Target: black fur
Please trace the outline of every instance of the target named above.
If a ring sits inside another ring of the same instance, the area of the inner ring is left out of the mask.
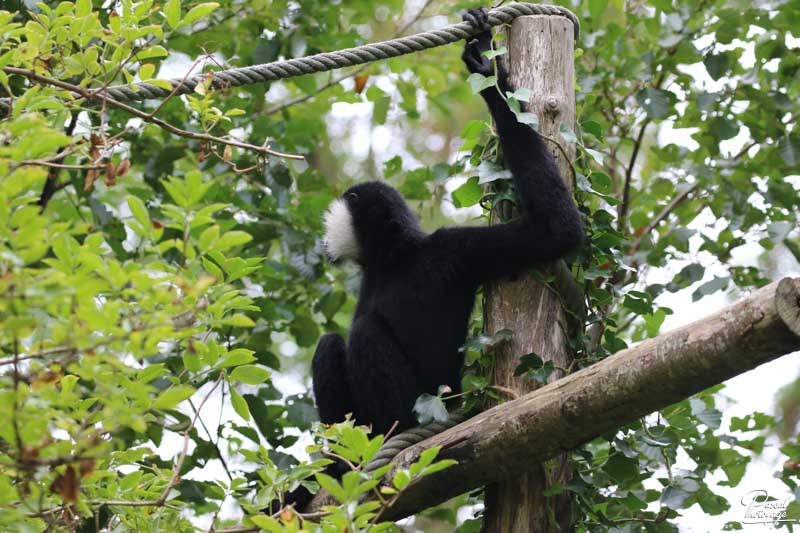
[[[521,214],[519,221],[487,227],[464,227],[442,228],[429,235],[423,231],[401,195],[385,182],[367,182],[354,185],[343,196],[351,213],[360,252],[357,260],[362,268],[362,281],[357,305],[347,344],[337,333],[321,337],[313,359],[313,388],[321,421],[327,424],[343,421],[350,412],[357,423],[371,426],[374,433],[386,433],[397,423],[395,431],[402,431],[417,425],[411,408],[421,393],[436,394],[440,385],[448,385],[455,394],[461,391],[460,374],[464,355],[458,350],[464,343],[476,293],[481,284],[523,272],[527,269],[562,257],[582,244],[583,232],[580,216],[550,152],[539,135],[527,125],[520,124],[494,86],[481,93],[494,119],[506,162],[514,178]],[[494,76],[493,63],[481,54],[490,48],[491,34],[487,30],[467,42],[462,58],[470,72]],[[474,8],[464,15],[464,20],[477,27],[486,28],[486,11]],[[301,509],[311,497],[303,488],[286,497]],[[509,90],[506,71],[498,70],[500,88]],[[341,465],[333,464],[327,471],[341,474]]]
[[[518,121],[494,86],[481,93],[495,121],[506,163],[514,178],[522,216],[518,221],[495,226],[443,228],[426,235],[399,192],[381,181],[356,184],[343,195],[352,216],[360,252],[358,260],[363,272],[358,303],[346,347],[341,336],[329,334],[322,338],[314,356],[313,373],[314,392],[322,423],[341,422],[348,411],[359,424],[371,425],[374,433],[385,433],[396,423],[399,432],[416,425],[412,410],[416,398],[423,393],[436,394],[439,385],[447,385],[456,393],[460,391],[460,372],[464,356],[458,351],[465,339],[477,289],[483,283],[520,273],[531,267],[562,257],[582,243],[583,231],[579,213],[561,177],[548,147],[534,130]],[[462,57],[470,72],[494,75],[493,63],[481,54],[490,48],[491,34],[486,30],[467,43]],[[463,20],[485,29],[486,11],[477,8],[466,13]],[[507,73],[501,69],[497,74],[501,88],[508,90]]]

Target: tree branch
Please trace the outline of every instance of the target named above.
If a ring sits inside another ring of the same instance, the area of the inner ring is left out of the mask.
[[[58,181],[61,168],[51,164],[55,164],[62,163],[65,157],[75,149],[74,145],[73,147],[68,147],[62,150],[53,159],[45,160],[52,165],[45,165],[49,166],[48,175],[37,203],[40,207],[40,211],[43,212],[52,197],[61,187]],[[65,134],[71,137],[77,124],[78,117],[78,113],[73,110],[68,124],[65,129]]]
[[[633,244],[630,249],[630,253],[634,253],[638,251],[641,245],[642,239],[658,226],[662,222],[682,203],[686,200],[691,193],[699,186],[699,182],[696,182],[673,198],[643,230],[639,235]]]
[[[419,459],[421,452],[433,446],[442,446],[437,459],[456,459],[458,464],[441,472],[422,478],[387,510],[382,519],[396,520],[486,484],[515,477],[521,471],[574,448],[596,437],[782,355],[800,349],[800,279],[785,278],[764,288],[710,316],[617,353],[600,362],[521,397],[490,409],[442,433],[404,450],[392,461],[394,470],[406,468]],[[329,503],[329,496],[321,492],[306,511],[314,511]]]
[[[630,197],[630,190],[634,168],[639,152],[641,148],[645,132],[651,121],[648,117],[643,121],[636,139],[629,163],[626,169],[623,188],[623,197],[618,209],[618,218],[617,227],[618,231],[625,233],[626,218],[629,209]]]
[[[224,144],[256,152],[262,155],[302,160],[305,156],[280,152],[268,148],[267,143],[262,146],[258,146],[243,142],[214,136],[204,133],[199,133],[181,129],[136,108],[115,100],[100,92],[95,92],[85,88],[59,80],[41,75],[31,70],[12,67],[4,67],[3,71],[8,74],[14,74],[24,76],[31,80],[66,90],[88,100],[96,100],[126,112],[141,119],[145,122],[151,123],[169,132],[181,137],[194,139],[210,143]]]

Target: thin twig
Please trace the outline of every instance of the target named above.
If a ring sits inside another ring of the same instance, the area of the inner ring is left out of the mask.
[[[147,501],[136,501],[114,500],[104,501],[103,500],[88,502],[92,505],[120,506],[123,507],[165,507],[177,511],[182,511],[182,508],[159,500]]]
[[[48,170],[47,179],[42,189],[39,199],[38,204],[40,208],[40,213],[43,212],[53,195],[65,185],[58,183],[60,169],[52,167]],[[70,115],[70,120],[65,129],[65,135],[71,138],[77,125],[79,112],[71,111]],[[52,158],[46,159],[50,162],[61,163],[67,155],[75,151],[78,148],[73,145],[65,148]]]
[[[80,351],[90,351],[119,340],[125,340],[124,336],[113,336],[86,347],[68,346],[59,346],[27,353],[28,354],[17,354],[10,358],[0,360],[0,366],[12,364],[25,360],[39,358],[66,353]]]
[[[367,68],[370,64],[365,64],[350,72],[332,79],[318,88],[314,93],[302,95],[286,101],[269,108],[263,112],[263,115],[271,115],[279,112],[287,108],[306,101],[314,97],[344,80],[355,76]]]
[[[350,461],[342,456],[328,450],[321,450],[322,454],[339,460],[345,463],[349,466],[352,471],[359,471],[360,467],[355,465]]]
[[[617,226],[619,231],[624,233],[627,214],[629,208],[630,198],[630,190],[634,168],[642,145],[645,132],[651,122],[651,118],[646,118],[642,123],[634,145],[630,160],[625,173],[623,189],[623,197],[618,210],[618,219]]]
[[[573,189],[577,187],[577,174],[576,169],[570,157],[567,153],[564,147],[555,139],[540,132],[539,131],[539,136],[549,141],[555,145],[559,150],[563,157],[565,162],[569,165],[571,172],[572,181],[572,185]]]
[[[218,143],[253,151],[263,155],[267,155],[289,159],[303,160],[305,156],[280,152],[270,149],[266,144],[259,146],[239,141],[217,137],[204,133],[200,133],[184,130],[126,104],[110,98],[104,93],[98,93],[70,83],[40,75],[33,71],[14,67],[3,67],[5,73],[24,76],[31,80],[60,88],[79,95],[88,100],[96,100],[110,105],[137,117],[146,122],[151,123],[169,132],[181,137],[190,138],[211,143]]]
[[[205,403],[220,384],[224,378],[225,372],[221,372],[211,388],[198,406],[196,411],[189,425],[184,432],[183,437],[183,447],[180,455],[173,467],[172,475],[160,498],[157,501],[159,505],[164,505],[172,489],[177,483],[179,479],[180,471],[185,461],[188,451],[188,447],[190,439],[190,432],[194,427],[199,417],[201,411]]]
[[[258,163],[245,168],[240,168],[233,162],[226,158],[224,154],[220,154],[216,149],[210,148],[211,153],[219,159],[223,163],[229,167],[235,174],[246,174],[259,169],[261,165]]]
[[[233,481],[233,477],[226,462],[220,449],[217,442],[214,442],[213,438],[208,428],[201,417],[199,420],[201,426],[206,433],[215,450],[217,457],[220,461],[230,481]],[[196,416],[199,412],[199,409],[196,408],[190,398],[188,402],[192,409]]]
[[[190,75],[201,61],[203,61],[211,57],[210,54],[205,54],[198,58],[189,68],[184,76],[175,87],[172,92],[165,97],[149,115],[153,119],[161,109],[165,106],[167,102],[175,96],[183,86]]]
[[[58,169],[75,170],[100,170],[106,168],[106,165],[92,164],[66,164],[53,162],[45,160],[23,160],[17,165],[22,166],[41,166]]]
[[[672,213],[679,205],[685,201],[692,192],[699,186],[699,182],[695,182],[689,187],[674,197],[644,229],[639,235],[631,247],[629,252],[634,253],[638,251],[641,245],[643,238],[652,231]]]

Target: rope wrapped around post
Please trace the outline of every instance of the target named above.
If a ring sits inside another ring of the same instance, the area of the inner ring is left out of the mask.
[[[481,32],[464,21],[441,29],[337,51],[321,53],[305,57],[213,72],[212,86],[219,90],[332,70],[400,56],[456,42]],[[197,84],[207,79],[208,72],[187,78],[167,80],[169,88],[142,82],[126,85],[113,86],[97,92],[100,101],[100,95],[122,102],[165,98],[171,94],[185,94],[193,92]],[[564,7],[526,3],[511,3],[490,10],[488,14],[488,24],[493,27],[509,23],[519,16],[532,15],[564,16],[573,22],[576,40],[579,32],[579,22],[574,13]],[[10,98],[0,99],[0,113],[5,114],[9,112]]]

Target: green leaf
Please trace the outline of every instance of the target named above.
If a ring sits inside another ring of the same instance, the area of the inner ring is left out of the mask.
[[[139,61],[143,61],[149,59],[153,59],[167,57],[169,54],[167,50],[162,46],[160,45],[155,45],[144,48],[136,54],[136,59]],[[156,84],[156,80],[149,80],[148,83]]]
[[[141,225],[146,234],[150,233],[152,228],[152,224],[150,220],[149,214],[143,201],[136,196],[128,195],[126,198],[127,203],[135,220]]]
[[[496,49],[492,49],[482,52],[482,55],[490,59],[507,54],[509,50],[504,46]]]
[[[502,329],[491,335],[479,335],[466,339],[460,351],[468,350],[487,351],[503,343],[510,341],[513,337],[513,332],[508,329]]]
[[[584,148],[585,152],[594,160],[599,164],[602,165],[604,161],[604,155],[600,152],[596,150],[588,148]]]
[[[478,165],[477,169],[479,180],[479,185],[481,185],[499,180],[508,180],[512,179],[511,172],[493,161],[485,160]]]
[[[726,289],[729,283],[730,279],[729,277],[721,277],[713,276],[715,278],[703,284],[696,289],[692,295],[692,301],[694,302],[698,301],[704,297],[719,291]]]
[[[398,470],[395,474],[393,478],[393,484],[396,489],[400,491],[407,487],[410,483],[411,479],[409,472],[406,470]]]
[[[275,519],[265,514],[254,514],[247,517],[252,523],[260,528],[268,531],[272,533],[286,533],[286,528],[279,522]]]
[[[215,224],[210,226],[203,231],[198,238],[198,246],[201,251],[205,251],[211,249],[211,246],[219,239],[220,233],[220,227]]]
[[[233,315],[222,320],[222,324],[237,327],[242,327],[247,328],[255,326],[255,322],[246,315],[239,313]]]
[[[483,190],[479,184],[479,178],[475,176],[470,178],[463,184],[452,192],[453,203],[458,208],[469,207],[478,203],[483,196]]]
[[[624,299],[623,306],[640,315],[644,315],[651,314],[653,311],[652,305],[648,299],[637,298],[627,294]]]
[[[170,27],[174,29],[177,28],[180,22],[180,15],[181,11],[180,6],[180,0],[168,0],[164,8],[164,13],[166,17],[168,23]]]
[[[298,345],[302,347],[309,347],[313,345],[319,336],[319,328],[317,324],[308,312],[300,311],[294,318],[290,324],[289,328],[291,333],[295,338]]]
[[[236,349],[232,351],[217,365],[222,368],[237,366],[249,363],[255,360],[254,351],[245,349]]]
[[[721,117],[716,117],[711,120],[708,127],[711,134],[717,141],[721,141],[733,138],[739,133],[739,125],[732,119]]]
[[[604,141],[605,137],[604,131],[602,125],[594,120],[588,120],[580,124],[581,130],[583,133],[587,133],[593,136],[600,141]]]
[[[667,116],[670,112],[672,108],[672,102],[674,95],[663,90],[649,88],[637,92],[637,99],[650,118],[658,119]]]
[[[708,54],[704,57],[703,62],[711,78],[715,80],[718,80],[727,73],[730,68],[731,61],[728,53],[722,52],[724,53],[716,53]]]
[[[694,416],[701,422],[711,429],[719,429],[721,424],[722,414],[719,410],[707,407],[706,402],[698,398],[690,398],[690,404],[693,417]]]
[[[91,14],[92,8],[92,4],[91,0],[77,0],[75,7],[75,13],[76,17],[84,17]]]
[[[172,409],[178,405],[181,402],[191,397],[195,390],[194,388],[188,385],[176,385],[164,391],[158,396],[153,404],[155,408],[166,410]]]
[[[486,77],[478,73],[473,73],[466,79],[470,84],[473,94],[478,94],[485,89],[486,89],[495,85],[497,81],[496,76],[490,76]]]
[[[433,421],[444,422],[448,420],[448,413],[443,401],[440,397],[431,395],[423,392],[417,399],[414,405],[413,410],[420,425],[423,425]]]
[[[570,126],[569,126],[563,122],[559,124],[559,130],[562,136],[566,142],[574,144],[579,142],[575,134],[572,130]]]
[[[662,505],[674,510],[678,510],[683,508],[686,501],[690,495],[688,492],[670,485],[665,488],[660,499]]]
[[[717,93],[711,93],[704,90],[697,98],[697,105],[700,111],[704,112],[708,111],[712,108],[714,103],[718,102],[720,95]]]
[[[245,399],[231,386],[229,390],[230,394],[232,407],[237,414],[246,421],[249,421],[251,417],[248,405]]]
[[[320,486],[328,492],[332,496],[341,503],[347,503],[348,500],[345,492],[341,484],[329,475],[322,473],[316,473],[315,477]]]
[[[215,2],[210,2],[206,3],[202,3],[195,6],[188,12],[181,22],[181,25],[189,25],[201,18],[209,14],[218,8],[219,4]]]
[[[220,252],[225,251],[233,247],[245,244],[252,240],[252,236],[248,233],[243,231],[228,231],[221,236],[214,245],[213,249]]]
[[[343,291],[335,290],[331,290],[323,295],[316,308],[324,315],[327,320],[331,320],[336,313],[342,308],[346,300],[346,295]]]
[[[472,391],[483,390],[489,385],[490,381],[489,377],[482,375],[467,374],[462,377],[462,389],[465,391]]]
[[[507,92],[506,97],[510,99],[514,99],[520,102],[527,103],[530,101],[534,94],[534,92],[530,89],[522,87],[513,92]]]
[[[639,461],[635,458],[629,458],[621,453],[616,453],[611,456],[603,467],[603,470],[615,481],[620,484],[637,479],[640,475]]]
[[[199,357],[196,353],[191,353],[187,349],[182,355],[182,360],[186,369],[190,372],[198,372],[202,368],[202,364]]]
[[[518,121],[518,122],[529,125],[534,129],[538,129],[539,119],[537,115],[533,113],[529,112],[515,112],[515,115]]]
[[[544,361],[538,354],[531,352],[520,357],[520,361],[515,369],[514,374],[516,376],[520,376],[531,370],[535,371],[542,368],[544,365]]]
[[[485,121],[475,120],[471,120],[466,124],[461,133],[461,137],[464,141],[464,142],[460,149],[464,151],[470,151],[478,144],[481,134],[488,126]]]
[[[800,135],[793,134],[780,137],[777,144],[779,153],[784,162],[790,167],[794,167],[800,165]]]
[[[720,462],[723,470],[728,478],[726,484],[727,486],[736,487],[741,481],[746,471],[747,466],[751,458],[741,454],[733,449],[719,449]]]
[[[410,472],[414,475],[415,471],[419,471],[423,468],[431,464],[438,454],[441,449],[441,446],[434,446],[427,449],[421,453],[419,458],[410,468]]]
[[[378,99],[374,102],[373,107],[373,123],[381,125],[385,124],[387,117],[391,101],[391,98],[387,96]]]
[[[393,176],[401,171],[403,167],[403,162],[401,156],[395,156],[390,159],[384,162],[384,176],[387,177]]]
[[[244,364],[246,365],[237,366],[230,374],[230,379],[247,384],[254,385],[260,384],[268,380],[272,373],[268,370],[255,365]]]

